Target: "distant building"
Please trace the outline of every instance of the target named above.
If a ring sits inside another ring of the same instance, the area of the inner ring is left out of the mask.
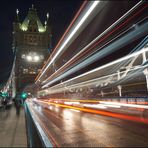
[[[51,26],[50,26],[48,18],[49,18],[49,14],[47,14],[47,21],[46,19],[44,26],[41,22],[37,14],[37,13],[36,9],[32,6],[29,10],[27,15],[23,22],[21,23],[19,19],[19,12],[17,9],[16,14],[16,19],[14,23],[13,24],[13,43],[12,47],[15,53],[15,77],[16,89],[18,93],[27,85],[33,82],[35,78],[40,71],[43,65],[49,56],[51,47]]]

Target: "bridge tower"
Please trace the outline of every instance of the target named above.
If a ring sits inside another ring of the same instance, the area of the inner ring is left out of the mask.
[[[47,12],[47,21],[46,19],[44,26],[42,23],[37,14],[37,10],[35,9],[33,5],[32,4],[32,8],[30,8],[26,17],[22,23],[19,19],[19,12],[17,8],[16,15],[16,19],[14,23],[13,24],[13,43],[12,48],[14,52],[15,56],[15,81],[17,94],[19,94],[23,89],[26,85],[33,83],[35,78],[41,69],[46,60],[50,53],[51,47],[51,27],[49,23],[49,15]]]

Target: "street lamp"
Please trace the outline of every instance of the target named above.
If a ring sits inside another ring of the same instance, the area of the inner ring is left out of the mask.
[[[25,55],[25,53],[24,55],[23,53],[21,57],[27,61],[30,62],[38,62],[43,60],[44,58],[44,56],[39,54],[35,52],[31,52]]]
[[[33,58],[34,61],[37,62],[41,59],[40,58],[38,55],[35,55]]]
[[[32,59],[32,56],[28,55],[29,56],[26,56],[27,61],[32,61],[33,57]]]

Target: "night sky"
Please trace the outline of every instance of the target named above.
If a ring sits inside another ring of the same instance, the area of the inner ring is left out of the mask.
[[[82,0],[10,0],[3,0],[1,1],[0,10],[0,85],[5,82],[6,82],[10,74],[12,66],[14,56],[12,50],[12,29],[13,25],[12,25],[15,19],[16,13],[16,9],[19,9],[19,13],[20,19],[22,22],[25,18],[30,7],[31,9],[32,5],[33,4],[35,5],[34,6],[37,10],[38,15],[42,22],[43,24],[46,19],[46,15],[48,11],[49,13],[49,17],[52,27],[52,36],[53,34],[52,43],[52,48],[54,48],[57,43],[64,32],[68,26],[83,2]]]

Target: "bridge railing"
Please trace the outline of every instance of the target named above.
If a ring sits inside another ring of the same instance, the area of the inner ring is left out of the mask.
[[[32,109],[31,108],[29,104],[30,103],[26,103],[27,101],[25,102],[24,106],[25,110],[26,123],[27,135],[28,147],[53,147],[52,143],[51,142],[44,131],[40,124],[39,120],[38,120],[36,115]]]

